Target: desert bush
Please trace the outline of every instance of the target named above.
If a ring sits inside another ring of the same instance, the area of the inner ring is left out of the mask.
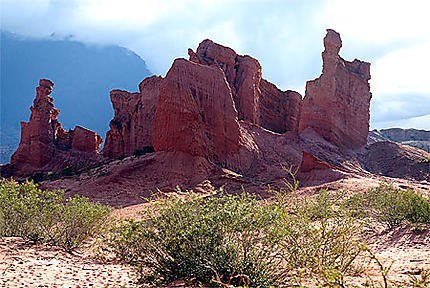
[[[269,287],[279,285],[278,278],[279,258],[273,256],[276,246],[271,239],[265,237],[276,216],[275,211],[268,206],[260,205],[255,197],[245,193],[239,196],[228,195],[221,191],[215,195],[203,198],[190,192],[184,194],[179,191],[180,196],[169,195],[163,200],[157,201],[152,208],[144,213],[145,220],[139,222],[128,220],[120,226],[110,238],[109,244],[118,258],[127,263],[131,264],[140,270],[143,281],[154,283],[163,284],[178,280],[188,281],[192,279],[202,284],[219,287],[219,283],[228,283],[231,287],[243,285],[249,280],[250,287]],[[214,282],[215,277],[218,283]]]
[[[337,285],[345,282],[343,277],[353,271],[356,257],[365,250],[364,245],[357,240],[360,227],[348,213],[336,210],[335,203],[325,191],[315,199],[298,200],[294,197],[283,197],[272,203],[259,202],[255,197],[245,193],[239,196],[233,196],[220,192],[202,199],[193,193],[178,196],[166,195],[164,200],[160,200],[144,213],[144,221],[127,220],[114,230],[106,242],[118,259],[137,268],[144,282],[163,284],[178,280],[186,280],[194,279],[201,284],[218,287],[236,287],[241,285],[248,287],[276,287],[292,285],[301,285],[303,281],[311,280],[322,285]]]
[[[361,226],[357,220],[346,210],[339,210],[337,200],[332,199],[324,189],[315,199],[306,198],[299,200],[293,196],[275,204],[280,216],[276,220],[281,221],[274,226],[275,232],[267,236],[278,239],[278,252],[283,260],[283,279],[292,285],[302,286],[304,281],[310,281],[315,285],[323,287],[344,287],[345,283],[344,277],[356,270],[356,258],[366,250],[366,244],[359,241]]]
[[[17,236],[38,243],[46,243],[61,247],[69,252],[81,246],[85,240],[102,232],[108,219],[109,209],[101,204],[93,203],[87,198],[78,195],[65,199],[63,191],[57,191],[41,190],[32,182],[27,181],[21,184],[11,180],[1,180],[0,185],[0,236]]]
[[[374,218],[381,222],[387,224],[390,228],[399,225],[404,221],[407,221],[411,223],[430,223],[430,201],[425,197],[419,193],[409,189],[403,189],[397,188],[390,184],[386,183],[381,183],[379,187],[370,189],[364,193],[355,195],[346,201],[343,205],[356,211],[361,211],[361,216],[369,216]]]

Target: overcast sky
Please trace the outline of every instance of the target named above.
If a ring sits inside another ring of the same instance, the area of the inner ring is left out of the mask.
[[[178,57],[187,57],[187,47],[195,49],[202,40],[208,38],[233,49],[240,54],[248,54],[258,59],[263,66],[263,76],[280,88],[297,90],[303,95],[306,81],[318,77],[321,71],[321,53],[323,49],[322,41],[326,28],[333,28],[342,34],[343,46],[340,55],[347,60],[360,59],[371,63],[371,89],[373,96],[371,107],[371,128],[397,127],[430,129],[430,0],[359,0],[272,0],[262,1],[254,0],[113,0],[1,0],[1,29],[28,36],[39,37],[49,37],[53,32],[57,38],[72,35],[74,40],[100,45],[115,44],[129,48],[141,56],[153,73],[165,75],[174,59]]]

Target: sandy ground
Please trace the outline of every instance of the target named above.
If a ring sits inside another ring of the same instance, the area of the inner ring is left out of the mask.
[[[102,264],[98,263],[86,254],[82,255],[80,254],[72,255],[59,249],[42,245],[32,245],[25,243],[21,238],[6,238],[0,241],[0,287],[99,287],[138,287],[135,283],[137,279],[133,272],[127,267],[116,264]]]
[[[89,251],[71,255],[59,249],[42,245],[31,245],[18,238],[5,238],[0,241],[0,287],[134,287],[138,287],[136,283],[137,277],[129,267],[113,263],[100,263],[90,257]],[[418,230],[411,226],[403,226],[391,229],[376,226],[366,239],[371,245],[372,250],[385,267],[392,265],[388,275],[390,280],[403,282],[408,280],[411,275],[419,276],[424,269],[430,270],[430,224]],[[316,195],[321,187],[333,191],[341,188],[351,190],[362,191],[379,184],[380,179],[376,180],[355,178],[347,180],[344,179],[324,186],[303,189],[297,194],[305,196]],[[139,218],[139,211],[149,203],[141,203],[113,211],[118,217],[130,217]],[[376,264],[372,262],[365,273],[373,278],[381,280],[379,270]],[[352,279],[356,285],[365,283],[365,278],[361,277]],[[425,194],[429,193],[429,185],[422,185],[420,190]],[[404,181],[397,184],[408,187],[412,184]],[[171,287],[185,287],[180,283],[172,283]]]

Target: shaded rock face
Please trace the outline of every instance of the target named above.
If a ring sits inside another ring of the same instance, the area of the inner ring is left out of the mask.
[[[110,123],[110,129],[107,133],[106,138],[106,143],[103,150],[103,154],[108,157],[113,158],[125,155],[131,155],[137,150],[143,149],[148,146],[153,146],[152,141],[152,134],[153,124],[157,102],[159,91],[162,81],[162,77],[152,76],[142,81],[139,85],[139,93],[132,93],[121,90],[115,90],[111,91],[110,95],[115,114],[114,118]]]
[[[153,140],[155,151],[176,151],[185,152],[193,156],[201,156],[221,164],[227,164],[229,155],[238,153],[240,146],[240,132],[237,113],[230,88],[226,81],[223,71],[217,67],[210,67],[182,59],[176,59],[163,82],[160,91],[154,123]]]
[[[298,128],[302,99],[300,94],[292,90],[283,91],[279,90],[275,85],[263,79],[262,80],[260,86],[261,93],[260,102],[260,125],[265,128],[274,132],[280,133],[284,133],[288,131],[298,132]]]
[[[330,142],[341,147],[350,148],[358,148],[364,146],[367,142],[367,138],[369,127],[371,93],[368,81],[370,80],[370,64],[356,59],[352,62],[345,61],[338,54],[342,44],[339,34],[332,30],[328,29],[324,42],[325,49],[322,54],[323,62],[323,68],[322,75],[318,78],[312,81],[308,81],[306,87],[306,94],[303,100],[299,126],[299,133],[303,132],[306,128],[311,128]]]
[[[50,95],[54,85],[52,81],[45,79],[41,79],[39,85],[36,89],[36,97],[31,108],[31,116],[29,122],[21,122],[21,141],[17,151],[11,156],[11,164],[24,174],[33,172],[46,166],[57,167],[62,165],[66,166],[93,160],[98,158],[99,149],[102,142],[102,138],[94,132],[79,126],[73,130],[65,131],[58,120],[59,110],[54,108],[53,99]],[[83,157],[68,157],[67,153],[76,155],[82,152]],[[67,159],[66,163],[61,163],[63,159]]]
[[[322,161],[310,153],[303,150],[302,159],[300,166],[299,172],[308,172],[316,169],[317,170],[322,170],[335,168],[334,166],[329,164],[326,162]]]

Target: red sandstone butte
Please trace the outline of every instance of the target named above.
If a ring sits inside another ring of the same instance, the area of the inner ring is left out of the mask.
[[[371,93],[369,84],[370,76],[370,63],[360,61],[356,59],[352,62],[346,61],[339,56],[339,51],[342,45],[342,42],[339,34],[333,30],[328,29],[324,41],[325,50],[322,54],[323,64],[323,68],[322,75],[317,79],[307,82],[306,89],[306,93],[302,105],[299,128],[299,133],[302,133],[306,128],[311,128],[327,140],[335,145],[346,148],[358,148],[364,146],[367,142],[367,138],[369,127]]]
[[[52,81],[45,79],[40,79],[39,85],[36,89],[36,97],[31,108],[31,116],[29,122],[21,122],[21,140],[18,148],[11,158],[11,163],[19,174],[28,174],[45,168],[50,169],[55,169],[64,166],[100,160],[98,153],[102,142],[102,138],[94,132],[79,126],[73,130],[65,131],[58,120],[59,110],[54,108],[53,99],[50,95],[54,85]]]
[[[145,148],[147,146],[153,146],[152,141],[152,136],[153,124],[158,97],[159,91],[162,81],[162,77],[156,76],[151,76],[142,81],[139,85],[139,93],[132,93],[121,90],[115,90],[111,91],[110,95],[115,114],[114,118],[110,123],[110,129],[106,136],[106,143],[103,150],[103,154],[108,157],[113,158],[125,155],[132,155],[134,151]]]
[[[155,151],[176,151],[185,152],[192,156],[201,156],[222,164],[228,162],[229,155],[238,153],[239,149],[240,133],[237,112],[235,108],[231,91],[223,72],[219,67],[202,65],[183,59],[176,59],[166,76],[161,87],[154,121],[153,140]]]

